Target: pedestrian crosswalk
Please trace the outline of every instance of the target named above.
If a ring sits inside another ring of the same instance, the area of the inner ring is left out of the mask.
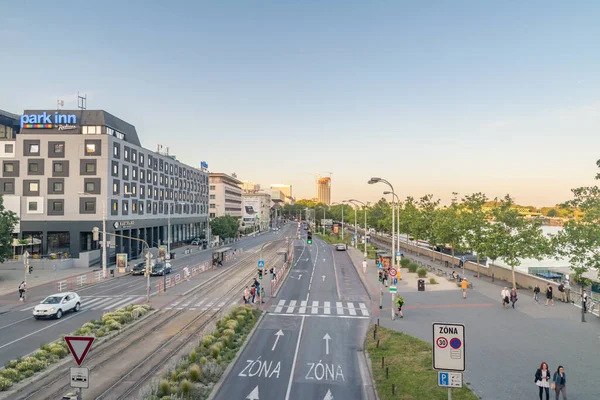
[[[107,311],[119,309],[130,305],[145,302],[147,296],[86,296],[81,298],[81,310],[100,310]],[[37,304],[18,310],[19,311],[31,311]]]
[[[286,300],[279,300],[277,304],[273,306],[271,312],[279,314],[294,314],[317,315],[346,316],[363,316],[365,317],[370,315],[369,311],[365,303],[328,301],[308,301]]]
[[[166,310],[182,310],[184,309],[192,311],[196,311],[217,310],[222,308],[229,303],[219,298],[182,298],[172,302],[163,308]],[[230,300],[229,302],[231,306],[237,306],[241,304],[241,300],[232,301]]]

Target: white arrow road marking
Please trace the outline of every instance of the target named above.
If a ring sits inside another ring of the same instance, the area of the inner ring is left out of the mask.
[[[324,274],[322,277],[323,281],[324,281],[326,276]]]
[[[329,340],[331,340],[331,338],[329,334],[327,332],[323,338],[325,340],[326,344],[326,353],[328,356],[329,352]]]
[[[279,331],[275,333],[276,337],[274,344],[272,348],[272,351],[274,351],[278,342],[279,338],[284,335],[283,331],[280,329]]]
[[[258,385],[257,385],[246,398],[248,400],[259,400],[259,394]]]
[[[334,400],[334,398],[331,392],[331,390],[328,390],[323,400]]]

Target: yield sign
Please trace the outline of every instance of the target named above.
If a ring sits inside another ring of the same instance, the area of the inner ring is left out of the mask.
[[[74,336],[65,336],[65,340],[74,359],[79,366],[81,365],[85,358],[92,344],[96,337]]]

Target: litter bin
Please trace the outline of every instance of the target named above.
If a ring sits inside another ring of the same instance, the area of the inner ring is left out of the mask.
[[[425,291],[425,283],[424,279],[419,279],[418,282],[418,291]]]
[[[175,255],[176,256],[174,252],[170,252],[170,258],[171,260],[175,259]]]

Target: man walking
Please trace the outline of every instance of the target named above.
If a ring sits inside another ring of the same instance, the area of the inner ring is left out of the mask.
[[[403,318],[402,307],[404,303],[404,301],[402,297],[398,294],[396,301],[396,304],[398,308],[398,313],[397,311],[396,316],[398,316],[401,318]]]
[[[463,298],[464,299],[466,299],[466,292],[468,287],[468,283],[467,279],[463,279],[461,283]]]
[[[22,281],[18,288],[19,294],[19,299],[20,301],[24,301],[25,297],[26,286],[26,282],[24,281]]]

